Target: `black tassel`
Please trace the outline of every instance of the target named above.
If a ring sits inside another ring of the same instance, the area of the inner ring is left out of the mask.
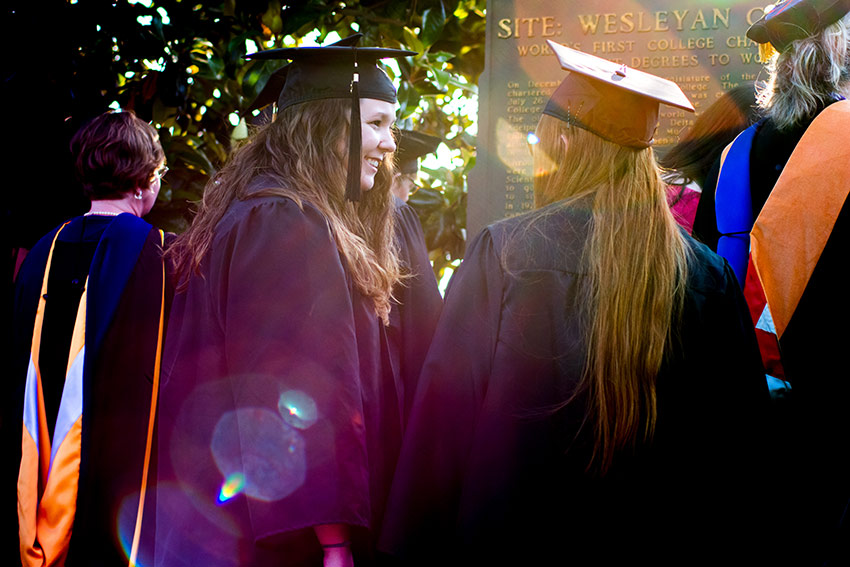
[[[345,197],[348,201],[357,202],[360,200],[361,166],[361,126],[360,103],[358,81],[356,77],[357,69],[355,60],[355,78],[352,82],[351,89],[351,108],[350,131],[348,165],[347,179]]]

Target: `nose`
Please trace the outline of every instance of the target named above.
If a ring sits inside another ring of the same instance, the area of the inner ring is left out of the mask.
[[[379,143],[379,148],[386,152],[394,152],[397,148],[394,137],[391,130],[387,129],[386,131],[382,133],[381,139]]]

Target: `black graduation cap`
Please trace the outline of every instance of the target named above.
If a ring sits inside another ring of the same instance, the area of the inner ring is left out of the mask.
[[[658,121],[659,104],[662,103],[694,112],[693,106],[677,84],[669,80],[567,47],[547,39],[562,68],[570,72],[555,91],[544,109],[544,113],[591,132],[609,141],[628,147],[645,148],[651,146]]]
[[[273,103],[277,103],[280,96],[283,90],[290,67],[290,63],[279,69],[269,77],[265,85],[257,97],[247,109],[249,113],[254,110],[261,109]],[[330,45],[335,46],[355,46],[363,36],[361,32],[346,37]]]
[[[767,9],[763,17],[752,25],[746,33],[747,37],[760,44],[770,43],[775,49],[782,53],[793,41],[807,38],[818,33],[839,20],[850,11],[850,0],[787,0],[778,3],[771,9]]]
[[[412,51],[371,47],[360,47],[356,45],[360,38],[359,34],[328,46],[287,48],[262,51],[244,56],[250,59],[287,59],[292,62],[285,67],[284,82],[277,101],[279,111],[298,104],[311,101],[340,98],[351,100],[351,122],[349,148],[349,164],[346,188],[346,198],[352,201],[359,201],[361,135],[360,124],[360,98],[370,98],[393,103],[397,102],[395,87],[387,74],[375,65],[379,59],[403,57],[416,54]]]
[[[418,159],[423,156],[434,152],[442,141],[440,138],[412,130],[399,129],[399,138],[398,149],[395,154],[397,168],[400,173],[410,174],[418,172]]]

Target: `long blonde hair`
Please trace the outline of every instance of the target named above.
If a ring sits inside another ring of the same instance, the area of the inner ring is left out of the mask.
[[[587,470],[595,469],[604,474],[610,467],[615,453],[652,439],[657,419],[656,379],[671,342],[684,299],[690,249],[669,210],[666,200],[666,186],[661,180],[652,149],[636,150],[620,146],[549,116],[542,115],[536,132],[540,141],[535,150],[535,198],[538,208],[561,200],[566,207],[585,197],[592,201],[592,224],[583,259],[587,275],[586,302],[582,307],[586,330],[587,357],[578,392],[586,390],[589,402],[587,419],[594,427],[594,450]]]
[[[778,129],[787,130],[813,116],[821,108],[830,102],[834,94],[845,94],[850,76],[850,16],[846,16],[819,33],[807,38],[795,41],[781,53],[774,52],[767,63],[768,83],[758,91],[757,103],[773,119]]]
[[[358,203],[348,202],[344,196],[347,160],[344,143],[348,138],[350,112],[347,101],[332,99],[305,103],[285,109],[271,122],[261,127],[232,153],[227,163],[207,185],[197,214],[191,226],[169,250],[178,278],[178,291],[185,289],[190,275],[199,273],[201,263],[212,245],[215,227],[233,201],[266,196],[286,196],[302,207],[305,201],[313,205],[325,216],[357,290],[373,301],[377,315],[387,324],[393,285],[400,279],[399,262],[393,239],[393,219],[390,186],[392,178],[392,156],[385,157],[372,189],[363,193]],[[270,178],[272,186],[259,189],[249,188],[250,182],[260,175]]]

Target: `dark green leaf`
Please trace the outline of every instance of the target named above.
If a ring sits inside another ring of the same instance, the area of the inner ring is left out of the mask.
[[[446,14],[442,2],[438,2],[435,7],[427,9],[423,12],[422,19],[422,28],[420,38],[425,45],[430,48],[440,37],[446,22]]]

